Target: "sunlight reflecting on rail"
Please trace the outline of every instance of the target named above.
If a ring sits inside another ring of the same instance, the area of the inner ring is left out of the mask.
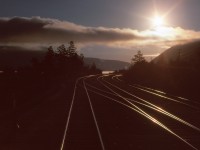
[[[194,106],[181,101],[171,98],[167,97],[163,95],[158,94],[144,89],[131,85],[128,86],[138,89],[142,91],[144,91],[148,93],[152,94],[165,99],[176,102],[181,104],[186,105],[190,107],[195,109],[199,109],[199,108]]]
[[[173,135],[185,143],[192,148],[196,150],[198,149],[184,139],[178,135],[170,129],[156,119],[147,113],[142,109],[129,101],[124,97],[112,89],[104,83],[102,82],[103,81],[110,85],[120,90],[125,92],[126,93],[130,94],[130,93],[120,88],[115,85],[114,85],[107,81],[102,78],[102,81],[100,81],[99,79],[101,78],[99,77],[98,76],[97,80],[108,89],[112,92],[119,96],[121,98],[125,101],[129,103],[132,107],[130,108],[137,112],[149,119],[153,122],[155,123]]]
[[[90,97],[88,91],[86,87],[85,80],[83,80],[83,85],[88,98],[89,103],[92,113],[93,118],[95,123],[99,138],[101,145],[102,150],[105,150],[104,141],[103,143],[102,135],[100,131],[100,130],[96,117],[93,107]],[[88,76],[89,79],[91,76]]]
[[[75,83],[74,88],[72,99],[69,111],[67,119],[65,128],[64,133],[62,140],[61,146],[60,150],[63,150],[64,148],[64,146],[65,142],[68,129],[71,116],[72,111],[75,98],[77,87],[78,82],[82,79],[86,77],[81,77],[77,79]]]
[[[178,96],[172,95],[168,93],[166,93],[162,91],[158,90],[143,86],[136,84],[132,85],[128,85],[131,86],[135,86],[140,88],[144,90],[146,90],[153,93],[155,92],[155,93],[154,95],[159,93],[160,94],[161,94],[166,97],[176,100],[182,100],[192,103],[200,105],[200,103],[197,101],[192,100],[192,101],[186,98]],[[118,75],[115,75],[115,79],[117,79],[117,81],[124,82],[124,81],[118,78]],[[193,106],[195,105],[190,105],[192,109],[193,108],[200,110],[198,109],[200,108],[195,106],[197,105]],[[120,76],[122,76],[121,74]],[[187,104],[186,102],[185,104]],[[172,98],[173,97],[175,98]]]
[[[164,92],[159,90],[154,89],[147,87],[136,84],[133,85],[141,87],[148,89],[149,90],[151,90],[161,94],[168,94]]]
[[[145,106],[160,112],[180,122],[188,126],[189,127],[190,127],[200,132],[200,129],[197,127],[178,117],[174,115],[159,107],[143,99],[128,92],[122,89],[115,85],[110,83],[105,80],[104,80],[105,82],[114,87],[122,91],[131,96],[134,96],[132,97],[139,99],[137,100],[141,100],[141,101],[146,103],[150,105],[147,105],[143,103],[141,103],[137,101],[131,99],[131,101],[133,101],[137,103]],[[154,107],[151,107],[152,106]]]
[[[158,107],[159,108],[155,108],[151,106],[147,105],[143,103],[141,103],[137,101],[131,99],[125,98],[128,100],[136,103],[147,107],[159,112],[171,118],[176,120],[177,121],[178,121],[183,124],[188,126],[189,127],[190,127],[200,132],[200,129],[199,128],[195,126],[180,118],[179,117],[172,114],[165,110]]]
[[[126,101],[131,105],[132,105],[132,107],[128,105],[118,101],[114,100],[114,101],[123,105],[133,110],[138,113],[147,118],[167,131],[182,141],[192,148],[196,150],[197,150],[197,148],[178,135],[166,126],[153,117],[137,106],[133,104],[126,100],[126,98],[125,98],[119,94],[117,93],[112,89],[106,85],[101,81],[99,79],[101,78],[99,77],[97,78],[99,82],[111,91],[117,95],[121,98]]]

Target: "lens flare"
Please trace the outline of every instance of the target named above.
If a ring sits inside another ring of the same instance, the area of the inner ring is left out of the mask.
[[[159,16],[155,16],[152,20],[153,26],[155,27],[159,27],[163,26],[165,22],[163,17]]]

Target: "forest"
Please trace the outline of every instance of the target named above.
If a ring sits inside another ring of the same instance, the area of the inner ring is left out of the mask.
[[[137,51],[139,52],[132,58],[132,64],[130,68],[126,71],[124,71],[124,78],[127,82],[131,82],[135,84],[138,84],[149,87],[164,91],[171,94],[183,96],[190,98],[196,99],[200,98],[199,94],[200,82],[200,61],[199,64],[191,65],[192,63],[189,64],[184,62],[179,61],[178,57],[175,61],[169,62],[171,63],[167,65],[161,63],[157,64],[152,61],[151,62],[147,62],[144,57],[141,51]]]
[[[101,70],[97,69],[95,65],[87,66],[85,65],[83,60],[84,56],[82,54],[78,55],[76,49],[76,47],[73,41],[70,41],[68,45],[69,46],[61,45],[55,51],[51,45],[47,51],[44,58],[41,61],[37,58],[32,58],[30,66],[20,67],[16,68],[12,67],[6,67],[1,71],[0,76],[0,89],[1,93],[0,106],[0,117],[6,125],[1,125],[0,131],[1,135],[0,137],[0,141],[8,145],[12,140],[14,138],[13,134],[17,129],[17,120],[21,114],[25,114],[39,105],[41,105],[44,101],[48,100],[51,95],[62,89],[66,89],[66,100],[70,100],[72,95],[71,95],[75,81],[78,77],[83,76],[90,74],[96,74],[101,73]]]

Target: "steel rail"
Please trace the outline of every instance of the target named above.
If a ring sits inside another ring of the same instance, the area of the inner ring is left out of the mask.
[[[145,103],[139,102],[135,100],[128,98],[124,97],[129,101],[134,102],[138,104],[142,105],[156,111],[161,113],[181,123],[188,126],[189,127],[194,128],[192,129],[199,131],[200,133],[200,128],[199,128],[194,125],[193,125],[190,123],[184,120],[177,116],[176,116],[173,114],[163,109],[158,106],[153,104],[154,107],[151,106],[153,105],[148,105]],[[115,94],[113,94],[109,92],[107,92],[103,90],[90,85],[86,83],[86,85],[92,88],[102,92],[105,93],[115,96],[118,96]]]
[[[138,112],[144,116],[149,119],[153,122],[160,126],[160,127],[164,129],[176,137],[180,140],[184,142],[186,144],[192,148],[196,150],[198,150],[197,148],[188,142],[180,136],[174,132],[169,128],[159,121],[147,113],[139,107],[129,101],[121,95],[116,92],[108,86],[103,83],[103,82],[99,80],[100,77],[97,77],[98,81],[108,89],[119,96],[120,97],[134,107],[136,107],[132,109],[137,110],[136,112]],[[106,83],[110,83],[108,82],[104,80]],[[111,82],[110,85],[112,85]],[[104,76],[100,76],[102,77]]]
[[[199,108],[194,106],[181,101],[173,98],[167,97],[165,93],[164,95],[158,94],[158,92],[153,92],[149,90],[141,88],[142,87],[138,87],[133,85],[127,85],[133,88],[137,89],[141,91],[143,91],[150,94],[160,97],[164,99],[172,101],[178,103],[182,104],[194,109],[199,110]],[[187,101],[191,101],[189,100],[184,100]]]
[[[77,79],[74,86],[74,89],[72,98],[70,108],[69,110],[67,119],[64,132],[61,145],[60,150],[63,150],[64,148],[64,146],[66,138],[67,133],[70,120],[71,115],[74,102],[77,89],[77,85],[79,81],[80,80],[86,77],[81,77]]]
[[[85,82],[85,78],[83,81],[83,85],[88,98],[88,99],[92,113],[93,117],[95,123],[99,138],[101,144],[102,150],[105,150],[104,141],[103,143],[102,135],[100,131],[99,127],[95,114],[91,100],[91,98],[90,98]]]

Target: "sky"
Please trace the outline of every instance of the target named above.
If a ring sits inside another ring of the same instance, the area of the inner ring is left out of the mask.
[[[68,44],[68,42],[72,40],[76,43],[79,53],[83,53],[87,57],[94,57],[108,59],[115,59],[130,62],[131,59],[138,50],[141,50],[147,59],[155,57],[171,46],[178,44],[182,44],[200,39],[200,23],[199,25],[200,4],[200,0],[16,0],[0,0],[0,46],[14,46],[25,47],[29,49],[41,50],[50,45],[56,46],[60,44]]]

